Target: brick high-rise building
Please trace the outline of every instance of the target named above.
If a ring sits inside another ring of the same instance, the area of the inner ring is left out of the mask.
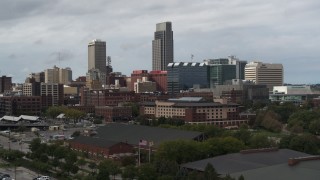
[[[4,76],[0,77],[0,93],[4,93],[6,91],[10,91],[12,87],[12,77],[11,77]]]
[[[149,80],[154,82],[156,83],[156,87],[157,91],[163,92],[167,92],[167,71],[150,71],[149,74]]]

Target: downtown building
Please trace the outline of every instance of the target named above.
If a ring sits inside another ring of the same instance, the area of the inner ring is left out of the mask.
[[[167,71],[163,71],[159,70],[153,71],[148,72],[148,70],[134,70],[131,75],[131,80],[129,85],[129,90],[134,90],[134,84],[138,82],[142,82],[144,79],[145,81],[147,80],[155,83],[156,87],[155,91],[159,92],[163,92],[163,93],[167,92]],[[152,92],[154,91],[150,91],[148,92]]]
[[[168,68],[167,67],[168,64],[173,62],[174,58],[174,51],[173,38],[172,23],[170,22],[162,22],[164,23],[160,23],[156,24],[156,31],[154,34],[154,39],[152,42],[152,70],[160,70],[164,71]]]
[[[12,85],[12,77],[2,76],[0,78],[0,94],[3,93],[11,91]]]
[[[55,83],[41,83],[40,92],[40,94],[42,98],[42,104],[43,108],[49,107],[52,106],[59,106],[63,105],[64,101],[64,91],[63,84]]]
[[[208,75],[208,66],[204,63],[197,63],[181,62],[178,62],[174,63],[169,63],[167,66],[167,73],[168,71],[167,80],[167,89],[169,94],[176,94],[181,92],[182,91],[187,91],[191,88],[208,88],[209,86]]]
[[[180,119],[185,121],[185,123],[196,124],[212,124],[220,127],[233,126],[238,126],[249,121],[246,119],[240,119],[239,112],[239,105],[234,103],[230,103],[222,102],[224,103],[216,102],[210,102],[206,101],[199,97],[183,97],[176,99],[170,99],[166,101],[162,101],[148,102],[141,103],[140,110],[140,114],[145,116],[149,118],[158,118],[162,117],[174,119]]]
[[[96,39],[89,42],[88,47],[88,71],[86,75],[86,82],[87,80],[86,86],[91,89],[99,89],[106,85],[106,75],[107,71],[106,56],[106,42],[98,39]]]
[[[262,85],[266,85],[270,92],[271,91],[272,91],[274,86],[282,86],[283,84],[283,68],[282,64],[274,64],[258,62],[249,62],[245,67],[245,80],[249,80],[254,82],[255,84]]]
[[[45,83],[58,83],[66,85],[71,83],[72,81],[72,72],[71,68],[67,67],[68,68],[60,68],[56,66],[55,66],[51,69],[47,69],[44,71],[45,77]]]
[[[2,96],[4,97],[0,97],[0,115],[18,116],[21,115],[40,115],[42,107],[42,101],[40,96]]]
[[[204,61],[208,66],[208,72],[210,87],[212,88],[217,85],[222,85],[233,79],[242,79],[242,81],[245,77],[244,76],[245,66],[247,63],[247,61],[242,61],[238,59],[234,56],[229,56],[228,58],[208,59],[204,60]]]

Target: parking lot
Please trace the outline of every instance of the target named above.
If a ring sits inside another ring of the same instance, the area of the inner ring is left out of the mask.
[[[48,130],[44,131],[37,131],[37,133],[29,131],[20,133],[16,132],[4,133],[0,133],[0,148],[16,150],[18,150],[26,153],[30,151],[29,148],[29,144],[33,139],[38,137],[41,139],[42,143],[46,143],[50,141],[52,136],[60,134],[60,135],[64,135],[67,140],[75,131],[82,131],[86,128],[82,127],[70,127],[72,128],[67,128],[63,130],[58,130],[52,131]],[[12,179],[21,180],[30,180],[42,175],[32,171],[23,167],[10,167],[2,166],[7,163],[1,160],[0,161],[0,173],[9,174]],[[54,178],[49,178],[52,179]]]

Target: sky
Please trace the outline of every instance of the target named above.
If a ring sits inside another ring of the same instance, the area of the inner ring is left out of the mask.
[[[168,21],[172,22],[174,41],[174,62],[201,62],[205,59],[220,58],[225,58],[230,55],[234,55],[241,60],[254,61],[261,61],[267,63],[281,63],[284,67],[284,83],[302,84],[319,83],[320,71],[320,0],[231,0],[227,1],[217,0],[94,0],[56,0],[52,1],[36,0],[0,0],[0,75],[12,76],[13,82],[22,83],[31,72],[40,72],[55,65],[61,68],[70,67],[73,72],[73,79],[86,74],[88,68],[87,57],[87,44],[94,39],[100,39],[107,42],[107,56],[111,56],[114,71],[130,76],[132,70],[152,69],[152,42],[157,23]],[[195,55],[191,61],[191,54]]]

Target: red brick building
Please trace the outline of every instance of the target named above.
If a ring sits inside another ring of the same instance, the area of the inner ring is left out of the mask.
[[[123,92],[118,89],[106,89],[94,90],[90,90],[84,87],[81,91],[81,106],[118,106],[118,104],[128,102],[135,102],[136,100],[134,91],[127,91]]]
[[[156,83],[156,90],[162,92],[166,92],[167,90],[167,71],[159,71],[161,70],[154,71],[150,71],[149,74],[147,70],[134,70],[132,74],[131,75],[131,83],[129,87],[130,90],[134,90],[134,83],[138,81],[138,80],[142,81],[143,77],[147,77],[148,80]]]
[[[156,82],[157,90],[158,91],[163,92],[167,92],[167,71],[163,71],[157,70],[159,71],[150,71],[149,76],[150,81]]]
[[[95,113],[96,115],[100,115],[104,117],[105,121],[105,122],[109,122],[125,120],[131,120],[132,116],[132,110],[131,106],[96,106],[95,109]]]
[[[69,141],[69,147],[73,150],[88,153],[88,155],[94,158],[115,158],[120,157],[125,155],[130,156],[128,155],[133,155],[134,151],[134,150],[133,146],[128,144],[124,142],[117,142],[111,141],[101,138],[89,137],[81,136]]]
[[[149,75],[147,70],[134,70],[131,75],[131,82],[129,86],[127,87],[132,91],[134,91],[134,83],[138,81],[138,78],[141,82],[143,78],[144,77],[148,77]]]
[[[174,99],[170,99],[167,101],[161,101],[149,102],[141,103],[140,110],[140,114],[150,118],[158,118],[162,117],[178,119],[184,120],[186,123],[195,124],[213,124],[221,127],[232,126],[238,126],[243,123],[248,123],[248,119],[241,119],[239,115],[239,105],[234,103],[225,103],[225,104],[214,102],[208,102],[202,99],[204,98],[190,97],[184,97],[186,98]]]
[[[39,96],[3,96],[5,97],[0,97],[0,114],[5,115],[23,115],[21,114],[28,115],[40,115],[42,106],[42,98]]]

